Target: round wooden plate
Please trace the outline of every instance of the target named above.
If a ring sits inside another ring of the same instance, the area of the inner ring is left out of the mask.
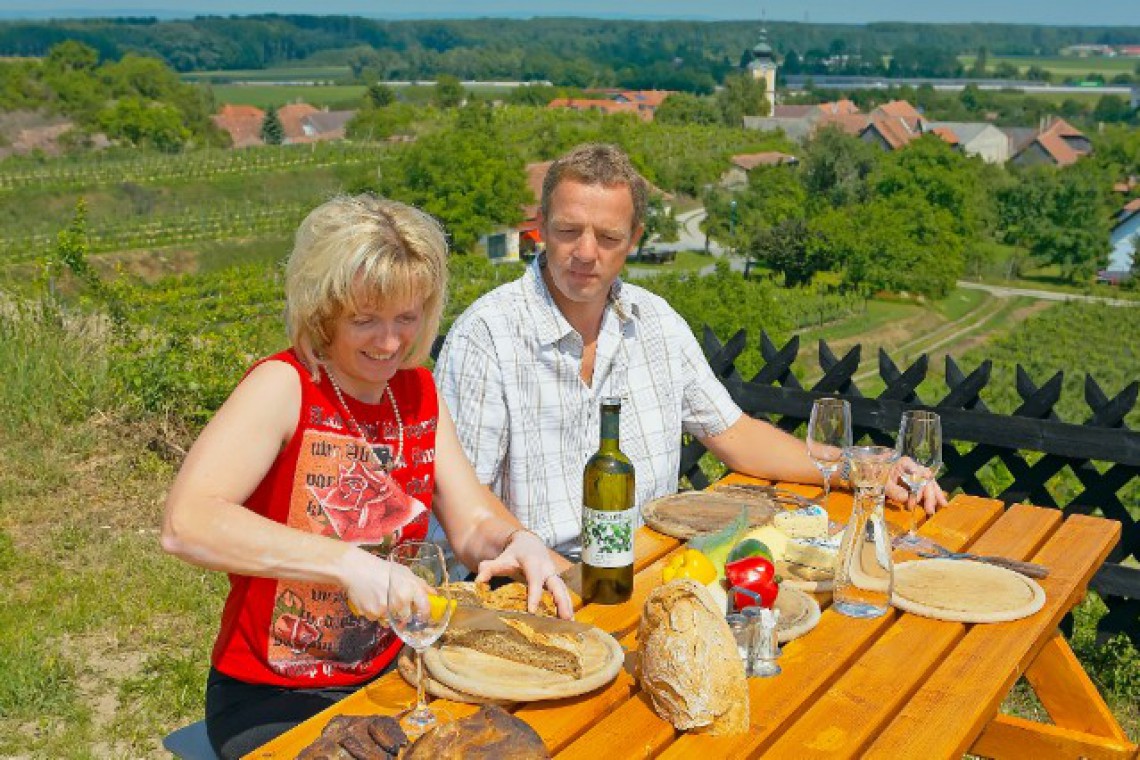
[[[799,637],[812,630],[820,621],[820,607],[815,599],[800,589],[782,584],[774,606],[781,613],[776,627],[778,642],[784,643]]]
[[[972,623],[1006,622],[1029,616],[1040,610],[1045,602],[1045,592],[1036,581],[1007,569],[972,561],[945,559],[926,559],[900,563],[895,567],[893,603],[896,607],[915,614],[943,620]]]
[[[510,700],[493,700],[465,693],[451,688],[433,679],[424,667],[425,691],[433,696],[457,702],[476,704],[497,704],[501,706],[510,705]],[[408,684],[414,687],[417,685],[416,676],[416,667],[414,659],[414,651],[409,647],[403,647],[398,658],[398,670],[400,674]]]
[[[777,503],[762,494],[735,496],[718,494],[714,491],[689,491],[654,499],[642,506],[641,513],[646,524],[659,532],[679,539],[686,540],[700,534],[720,531],[739,516],[742,507],[747,507],[750,526],[757,527],[770,523],[776,513],[784,510]]]
[[[600,629],[594,628],[583,635],[585,668],[583,676],[577,679],[547,670],[511,661],[465,648],[445,645],[428,649],[424,655],[424,663],[431,678],[452,689],[478,698],[518,702],[562,698],[582,694],[604,686],[614,679],[624,664],[625,654],[616,639]]]

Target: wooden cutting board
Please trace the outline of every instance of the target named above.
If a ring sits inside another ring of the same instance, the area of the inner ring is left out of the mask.
[[[684,492],[655,499],[643,505],[641,512],[645,523],[658,532],[680,539],[686,540],[700,534],[720,531],[739,516],[742,507],[747,507],[750,526],[755,527],[771,523],[774,515],[784,509],[774,500],[764,494],[732,495],[719,494],[716,490]]]
[[[610,683],[617,675],[624,663],[624,652],[617,640],[604,631],[595,628],[584,634],[585,664],[583,676],[578,678],[511,661],[465,648],[448,645],[434,646],[424,653],[424,663],[430,678],[449,688],[481,699],[508,700],[516,702],[563,698],[583,694]]]
[[[453,701],[474,704],[497,704],[501,706],[507,706],[511,704],[511,700],[497,700],[480,697],[453,689],[441,683],[430,676],[425,665],[424,669],[425,691],[435,697],[446,699]],[[407,683],[413,687],[417,686],[416,676],[417,672],[414,657],[414,651],[409,647],[405,647],[401,650],[398,660],[398,671]]]
[[[892,604],[910,613],[943,620],[972,623],[985,623],[1011,621],[1032,615],[1041,609],[1045,601],[1045,592],[1036,581],[1007,569],[971,561],[944,559],[927,559],[900,563],[895,568]]]

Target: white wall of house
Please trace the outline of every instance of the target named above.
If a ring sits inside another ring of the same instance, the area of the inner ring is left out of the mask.
[[[1112,251],[1110,255],[1110,261],[1107,271],[1112,272],[1126,272],[1130,271],[1136,252],[1134,240],[1140,233],[1140,213],[1136,213],[1115,228],[1111,232]]]
[[[989,125],[971,140],[962,146],[964,151],[967,155],[978,156],[988,163],[999,164],[1004,164],[1010,157],[1009,137],[998,128]]]
[[[518,231],[512,228],[504,228],[483,236],[479,239],[478,246],[486,256],[494,262],[511,261],[520,261],[519,235]]]

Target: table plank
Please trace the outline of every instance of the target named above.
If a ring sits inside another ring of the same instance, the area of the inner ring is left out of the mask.
[[[748,757],[763,751],[796,721],[806,708],[823,695],[835,680],[890,626],[897,614],[894,609],[878,619],[861,620],[845,617],[829,609],[823,612],[819,626],[804,637],[787,643],[779,662],[784,671],[779,676],[769,679],[749,679],[751,726],[749,733],[734,737],[713,737],[691,734],[680,736],[660,757],[672,760],[685,760],[696,757]],[[958,495],[953,501],[953,508],[941,510],[924,525],[920,532],[953,549],[964,548],[1001,516],[1004,507],[1000,501]]]
[[[1050,576],[1040,582],[1047,594],[1044,608],[1033,616],[1008,623],[972,626],[961,643],[870,746],[865,756],[882,758],[959,756],[965,753],[1000,706],[1001,701],[1044,644],[1048,635],[1080,596],[1091,577],[1120,537],[1120,523],[1075,514],[1066,520],[1033,560],[1050,566]],[[1020,506],[1013,509],[1040,511],[1044,515],[1052,510]],[[999,687],[981,691],[979,684],[995,684]],[[960,737],[948,745],[947,737]],[[1018,645],[1024,642],[1034,642],[1028,647]]]
[[[765,752],[765,757],[855,757],[893,717],[949,654],[965,634],[967,626],[901,613],[894,625],[880,638],[786,731]],[[1060,514],[1044,516],[1034,510],[1014,509],[1002,515],[974,545],[981,551],[1022,559],[1033,554],[1056,529],[1060,521]]]

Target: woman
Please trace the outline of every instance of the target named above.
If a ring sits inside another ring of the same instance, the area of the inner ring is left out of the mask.
[[[422,583],[406,569],[379,558],[392,544],[424,538],[430,512],[439,519],[459,560],[479,570],[479,580],[517,571],[526,577],[532,611],[544,588],[551,590],[562,616],[571,615],[571,601],[557,573],[567,565],[530,534],[477,479],[459,444],[450,413],[422,366],[439,326],[445,294],[447,249],[443,231],[431,217],[404,204],[368,196],[335,198],[314,210],[300,226],[286,269],[286,321],[292,348],[256,363],[198,437],[167,498],[162,548],[192,564],[229,573],[231,585],[213,652],[206,698],[207,728],[214,749],[225,758],[243,755],[391,668],[401,643],[384,624],[389,585],[422,595]]]

